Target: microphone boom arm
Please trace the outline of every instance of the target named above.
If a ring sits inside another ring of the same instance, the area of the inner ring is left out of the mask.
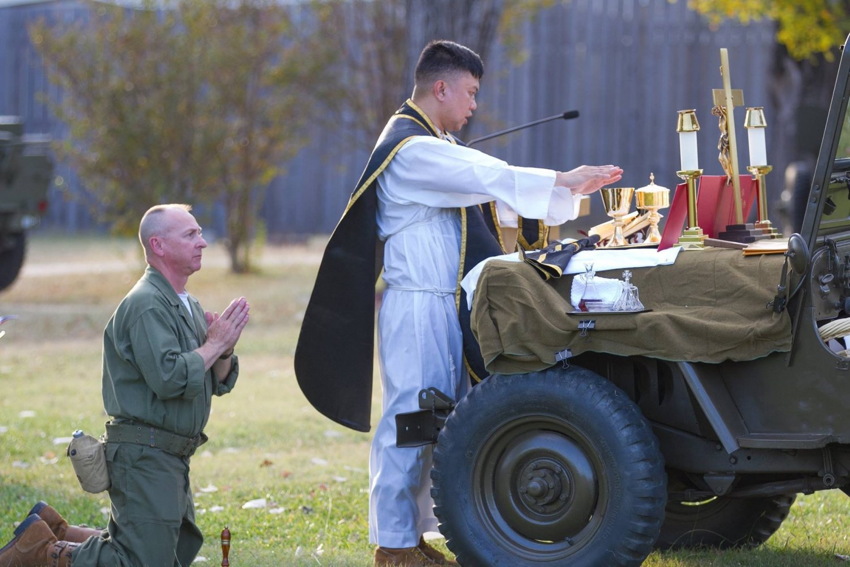
[[[500,131],[471,140],[465,145],[471,146],[477,143],[497,137],[506,134],[554,120],[562,119],[567,120],[579,117],[579,112],[576,110],[571,110],[560,114],[540,119],[521,125]]]

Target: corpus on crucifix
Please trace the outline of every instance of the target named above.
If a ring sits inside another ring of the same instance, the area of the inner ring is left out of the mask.
[[[762,217],[765,197],[760,194],[760,203],[759,224],[745,223],[741,185],[738,163],[734,116],[734,108],[745,105],[742,89],[731,89],[731,76],[727,49],[723,48],[720,50],[721,64],[720,70],[723,82],[723,89],[713,89],[713,107],[712,114],[718,116],[720,133],[718,145],[719,154],[718,159],[727,177],[727,186],[730,182],[733,189],[734,223],[727,225],[725,230],[717,235],[722,239],[745,243],[771,237],[771,233],[768,220],[766,229]],[[763,175],[758,177],[760,186],[764,186]]]

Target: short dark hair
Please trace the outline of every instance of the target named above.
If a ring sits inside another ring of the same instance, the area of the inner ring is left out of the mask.
[[[435,40],[428,43],[421,53],[415,69],[414,79],[417,86],[423,87],[434,82],[447,74],[458,72],[467,72],[477,79],[481,79],[484,71],[483,63],[479,55],[467,47],[448,40]]]

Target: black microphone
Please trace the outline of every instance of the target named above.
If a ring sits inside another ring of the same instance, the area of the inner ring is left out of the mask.
[[[471,146],[476,143],[510,133],[533,126],[547,122],[560,119],[568,120],[576,118],[580,115],[578,110],[569,110],[571,111],[566,111],[561,114],[555,115],[545,118],[540,119],[521,125],[480,137],[467,142],[466,146]]]

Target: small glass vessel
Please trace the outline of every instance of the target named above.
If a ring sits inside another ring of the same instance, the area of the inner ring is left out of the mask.
[[[644,305],[640,302],[638,288],[630,282],[632,274],[629,270],[625,270],[623,274],[622,289],[619,297],[612,307],[612,311],[640,311],[644,309]]]

